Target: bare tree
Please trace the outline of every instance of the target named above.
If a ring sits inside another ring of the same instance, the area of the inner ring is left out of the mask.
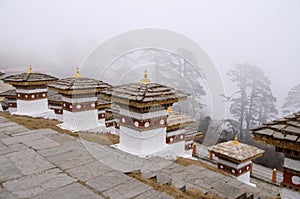
[[[291,114],[295,112],[300,111],[300,84],[295,85],[297,86],[292,87],[290,91],[288,93],[285,99],[284,105],[282,107],[282,113],[286,115]]]
[[[227,73],[231,81],[236,84],[237,90],[233,96],[226,99],[230,102],[230,113],[236,118],[239,123],[240,140],[245,141],[246,137],[246,132],[249,132],[249,129],[255,125],[259,124],[268,120],[274,117],[278,113],[275,106],[276,99],[273,95],[271,89],[271,83],[269,80],[261,70],[255,66],[249,65],[248,63],[236,65],[236,67]]]

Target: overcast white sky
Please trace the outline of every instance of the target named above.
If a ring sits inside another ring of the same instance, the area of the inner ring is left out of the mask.
[[[0,0],[0,70],[25,70],[30,63],[40,69],[54,74],[73,75],[75,66],[80,65],[88,52],[101,43],[120,33],[141,28],[159,28],[172,30],[181,33],[198,43],[208,54],[215,63],[227,87],[226,72],[236,64],[247,62],[260,67],[272,81],[272,89],[279,101],[277,105],[281,105],[286,94],[291,87],[300,82],[300,0],[285,0],[217,1],[212,0],[206,1],[192,0],[188,1],[170,0],[166,1],[158,0],[145,1],[141,0],[81,0],[47,0],[41,1],[35,0]]]

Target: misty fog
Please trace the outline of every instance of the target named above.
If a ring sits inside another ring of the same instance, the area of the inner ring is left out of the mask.
[[[225,74],[237,64],[247,63],[256,66],[262,70],[271,82],[271,88],[274,95],[277,99],[276,106],[280,114],[284,99],[291,88],[299,83],[300,65],[299,53],[300,49],[300,2],[296,0],[281,1],[277,0],[257,1],[187,1],[141,1],[135,0],[123,1],[119,0],[105,1],[81,1],[77,0],[69,1],[44,1],[30,0],[26,1],[8,0],[0,0],[0,21],[1,27],[0,36],[0,69],[10,73],[25,72],[30,64],[34,66],[34,70],[51,74],[60,77],[73,76],[77,66],[81,66],[85,59],[94,48],[114,36],[124,32],[142,28],[158,28],[171,30],[184,35],[199,44],[206,52],[214,62],[222,78],[226,95],[230,95],[236,88]]]

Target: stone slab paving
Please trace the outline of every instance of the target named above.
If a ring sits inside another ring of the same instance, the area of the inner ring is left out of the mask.
[[[164,193],[159,192],[155,190],[150,190],[148,191],[143,193],[136,197],[134,198],[137,199],[151,199],[149,198],[156,199],[172,199],[172,197]]]
[[[143,193],[153,189],[150,186],[146,185],[135,179],[131,179],[129,180],[124,182],[114,187],[103,192],[103,195],[110,198],[117,199],[132,198]]]
[[[161,157],[141,158],[117,149],[112,147],[102,146],[96,143],[90,142],[83,140],[81,140],[84,145],[91,155],[104,165],[106,165],[113,169],[121,171],[125,173],[138,172],[151,171],[155,171],[163,168],[173,163],[172,162]]]
[[[116,170],[123,171],[121,172],[127,173],[140,171],[141,168],[143,164],[143,162],[142,158],[129,154],[111,147],[103,146],[100,145],[96,143],[86,141],[82,139],[82,141],[84,145],[91,155],[96,158],[99,162],[112,168]]]
[[[220,196],[231,198],[237,198],[249,193],[267,197],[271,195],[265,195],[262,190],[253,188],[249,186],[239,182],[234,179],[198,166],[192,165],[185,167],[160,157],[142,158],[121,151],[113,147],[100,145],[96,143],[90,142],[48,129],[35,130],[31,131],[12,122],[7,121],[4,117],[0,117],[0,134],[6,134],[0,138],[0,198],[106,198],[172,198],[164,193],[158,192],[148,185],[126,175],[133,172],[139,173],[146,178],[156,178],[159,183],[164,184],[170,184],[182,190],[191,189],[196,189],[200,190],[204,193],[214,193]]]
[[[6,146],[1,140],[0,138],[0,155],[4,155],[9,153],[25,150],[29,148],[25,145],[20,143],[21,144],[14,144]]]
[[[17,199],[17,197],[12,195],[11,193],[4,189],[0,187],[0,199]]]
[[[87,153],[86,151],[82,150],[73,150],[75,151],[70,151],[63,153],[51,156],[45,156],[48,160],[60,168],[61,168],[64,170],[80,166],[90,162],[94,161],[94,158]]]
[[[113,188],[114,187],[123,183],[130,180],[131,178],[123,173],[119,171],[113,170],[113,171],[105,173],[101,175],[100,176],[90,180],[87,183],[87,185],[91,186],[91,187],[100,192],[102,192]]]
[[[70,184],[47,192],[43,192],[43,193],[32,198],[33,199],[61,199],[65,198],[70,199],[102,199],[104,198],[99,195],[94,194],[94,192],[88,189],[84,186],[78,183],[72,183],[74,184]]]
[[[44,138],[44,136],[36,133],[32,133],[34,134],[27,134],[19,136],[9,137],[10,138],[1,139],[1,140],[4,144],[9,145],[13,144],[20,143],[28,142],[32,140],[40,139]]]
[[[0,119],[0,123],[4,123],[11,122],[10,120],[4,117],[1,117]]]
[[[7,124],[5,123],[0,123],[0,133],[3,133],[5,135],[12,135],[20,133],[27,131],[28,131],[28,129],[22,126],[19,126],[15,123],[11,123],[11,125],[9,126],[4,126],[2,125],[1,127],[1,124]]]
[[[80,180],[81,181],[87,182],[87,181],[102,175],[109,172],[113,171],[113,169],[103,165],[97,161],[95,161],[76,167],[75,167],[65,171],[68,173],[72,176]]]
[[[17,167],[7,158],[3,156],[0,156],[0,183],[4,182],[8,180],[18,178],[22,176],[21,170],[20,172]]]
[[[19,126],[17,123],[13,122],[10,121],[5,118],[3,119],[1,119],[0,124],[0,126],[1,132],[5,132],[7,130],[5,129],[4,128],[4,127],[9,128],[7,127],[14,126]]]
[[[25,175],[28,175],[36,173],[56,167],[39,154],[31,149],[10,153],[4,156],[12,162],[13,162],[16,167]]]
[[[112,154],[119,158],[123,157],[130,167],[129,172],[137,168],[132,161],[137,161],[139,169],[142,167],[143,160],[134,156],[125,157],[126,153],[120,152],[116,149],[106,146],[97,145],[102,158],[107,157],[103,164],[95,158],[94,154],[90,152],[80,138],[76,138],[65,134],[61,134],[50,129],[33,130],[29,130],[13,122],[9,122],[5,117],[0,117],[1,134],[0,141],[0,198],[95,198],[128,198],[140,196],[145,193],[145,196],[151,196],[158,198],[167,198],[166,194],[156,191],[151,187],[135,179],[130,177],[122,172],[125,165],[121,166],[117,166],[121,171],[115,169],[115,166],[107,166],[113,164],[119,164],[116,159],[109,158]],[[152,158],[153,163],[144,168],[160,168],[160,162],[158,158]],[[93,143],[87,143],[87,145],[93,145]],[[120,187],[121,191],[115,187]]]
[[[0,139],[2,139],[10,137],[10,136],[5,133],[0,133]]]
[[[12,193],[20,198],[29,198],[47,191],[59,188],[68,184],[70,184],[76,181],[75,179],[69,176],[65,173],[62,173],[62,171],[58,169],[54,169],[50,170],[47,170],[41,173],[30,175],[24,176],[20,178],[9,181],[7,181],[3,183],[3,187]]]

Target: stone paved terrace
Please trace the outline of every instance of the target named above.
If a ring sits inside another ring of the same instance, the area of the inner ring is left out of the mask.
[[[32,198],[36,199],[49,198],[121,198],[173,198],[163,192],[156,191],[154,188],[126,174],[139,172],[144,179],[151,179],[156,178],[157,183],[171,185],[181,190],[195,189],[200,190],[205,194],[211,193],[226,198],[259,198],[274,198],[278,193],[266,193],[263,189],[250,187],[230,177],[209,170],[200,166],[192,165],[186,167],[168,160],[158,157],[154,157],[146,159],[140,158],[123,152],[109,146],[100,145],[96,143],[86,141],[82,139],[65,134],[59,133],[50,129],[30,130],[11,121],[3,117],[0,117],[0,198]]]

